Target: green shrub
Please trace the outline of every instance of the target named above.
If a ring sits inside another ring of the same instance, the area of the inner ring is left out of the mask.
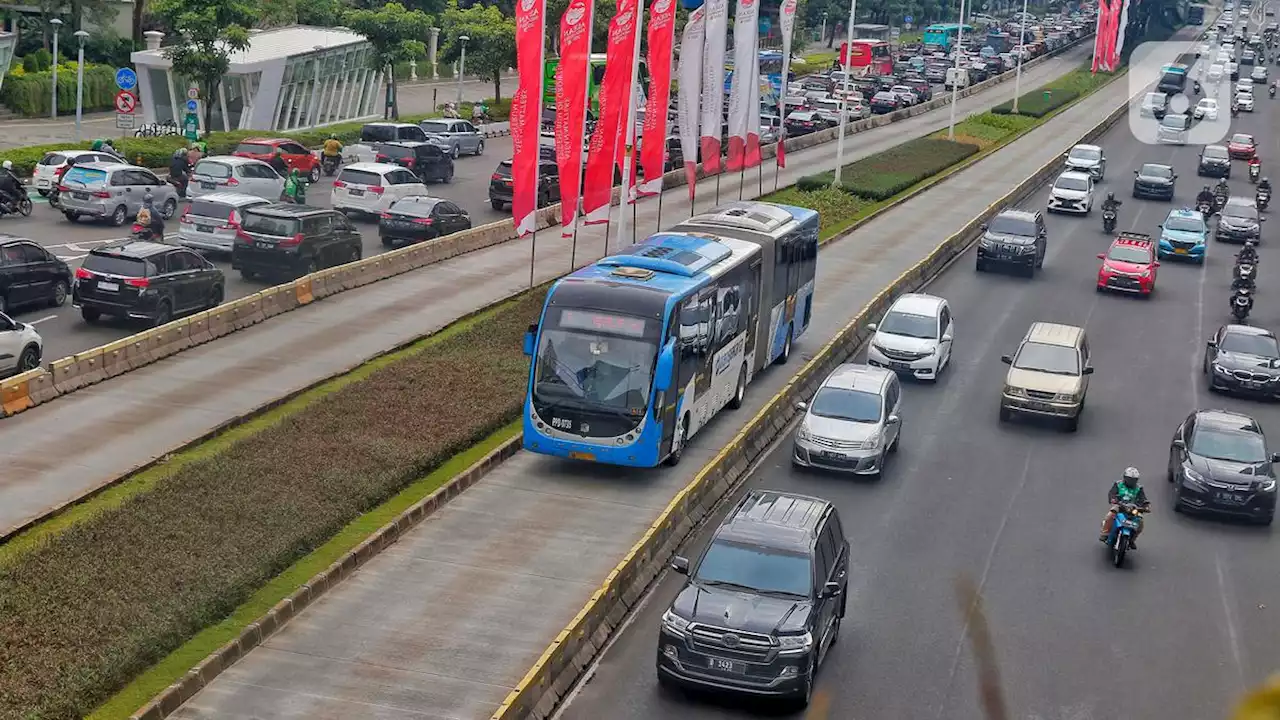
[[[49,71],[52,66],[52,57],[51,52],[43,48],[41,48],[29,54],[34,58],[34,67],[31,71],[36,72]],[[26,68],[24,62],[24,69]]]
[[[1080,94],[1076,91],[1063,88],[1047,87],[1026,94],[1019,98],[1018,114],[1038,118],[1042,118],[1078,98]],[[1006,115],[1012,113],[1012,101],[1008,101],[992,108],[993,113]]]
[[[803,176],[797,181],[796,186],[800,191],[813,191],[828,187],[832,184],[834,176],[832,172],[820,173],[822,174]]]
[[[925,179],[942,171],[979,151],[976,145],[926,137],[914,139],[890,149],[859,160],[846,166],[842,172],[842,186],[846,192],[868,200],[878,201],[887,199]]]
[[[326,541],[353,520],[519,416],[528,377],[528,362],[521,352],[521,337],[542,309],[545,291],[532,292],[471,324],[322,397],[293,414],[208,455],[181,465],[146,491],[49,539],[46,543],[0,564],[0,701],[0,718],[82,718],[147,668],[205,628],[225,618],[267,582]],[[420,418],[432,418],[432,431],[423,433]]]
[[[35,73],[40,71],[39,60],[35,54],[27,54],[22,60],[22,66],[25,73]]]
[[[52,72],[47,69],[36,72],[27,73],[24,59],[24,75],[11,74],[7,76],[0,92],[0,102],[13,111],[29,117],[44,116],[48,114],[52,91]],[[114,77],[115,71],[111,67],[86,64],[84,75],[83,108],[86,112],[106,110],[112,108],[117,90]],[[73,113],[76,109],[77,75],[74,62],[60,66],[58,76],[58,112]]]

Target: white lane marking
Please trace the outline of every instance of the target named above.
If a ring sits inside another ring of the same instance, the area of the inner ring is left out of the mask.
[[[54,315],[50,315],[31,321],[27,324],[33,325],[37,325],[44,322],[55,319],[59,316],[55,314]]]
[[[1225,575],[1226,573],[1221,555],[1215,551],[1215,567],[1217,574],[1218,588],[1226,625],[1228,642],[1234,666],[1237,693],[1242,693],[1246,691],[1245,675],[1242,649],[1240,643],[1237,624]]]

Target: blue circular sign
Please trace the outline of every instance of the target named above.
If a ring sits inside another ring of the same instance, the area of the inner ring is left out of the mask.
[[[134,89],[137,85],[137,76],[134,70],[127,68],[119,68],[116,73],[115,78],[117,85],[121,90],[130,91]]]
[[[189,99],[186,103],[186,107],[187,111],[191,112],[195,112],[198,106],[196,99]]]
[[[908,15],[904,17],[904,22],[908,23],[912,23],[913,21],[913,17],[914,16]]]

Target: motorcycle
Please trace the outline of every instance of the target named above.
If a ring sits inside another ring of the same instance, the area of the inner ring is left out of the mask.
[[[179,198],[184,199],[187,197],[187,193],[189,182],[189,175],[185,174],[174,175],[172,173],[168,178],[168,183],[173,186],[178,194]]]
[[[19,214],[25,217],[29,217],[32,211],[33,206],[25,186],[20,184],[16,192],[18,197],[16,199],[7,201],[0,205],[0,215],[9,214]]]
[[[1110,533],[1107,540],[1107,546],[1111,554],[1114,567],[1119,568],[1123,566],[1125,556],[1131,548],[1133,536],[1139,526],[1138,518],[1145,511],[1134,505],[1126,503],[1115,507],[1116,512]]]
[[[1260,177],[1260,164],[1250,164],[1248,167],[1249,178],[1250,182],[1256,184]]]
[[[324,155],[322,158],[322,170],[325,175],[332,177],[337,171],[341,164],[341,156],[335,155],[336,156]]]
[[[1193,90],[1195,95],[1197,96],[1201,95],[1202,87],[1199,81],[1193,81]]]
[[[1103,228],[1105,233],[1114,233],[1117,221],[1117,212],[1113,209],[1104,209],[1102,215]]]
[[[1238,105],[1232,104],[1230,111],[1232,118],[1238,118],[1240,110]]]
[[[1235,266],[1234,277],[1232,284],[1232,289],[1237,290],[1243,288],[1253,291],[1256,287],[1256,266],[1250,263],[1243,263]]]
[[[1231,314],[1240,322],[1244,322],[1248,316],[1251,310],[1253,302],[1250,289],[1241,287],[1235,290],[1235,293],[1231,299]]]
[[[1273,85],[1269,87],[1269,93],[1270,97],[1274,99],[1276,95],[1276,86]]]
[[[1225,206],[1228,196],[1226,193],[1219,193],[1215,192],[1214,200],[1213,213],[1220,213]]]
[[[1213,211],[1214,207],[1214,201],[1210,200],[1202,200],[1197,203],[1196,208],[1198,212],[1199,212],[1207,219]]]
[[[1270,194],[1270,190],[1260,189],[1255,192],[1255,201],[1259,210],[1266,210],[1269,204]]]

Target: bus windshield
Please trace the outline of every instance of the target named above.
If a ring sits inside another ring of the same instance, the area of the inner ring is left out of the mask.
[[[588,311],[558,309],[559,317],[541,333],[533,391],[535,403],[551,406],[566,405],[579,409],[610,411],[638,418],[645,414],[658,349],[656,340],[645,336],[655,321]]]

